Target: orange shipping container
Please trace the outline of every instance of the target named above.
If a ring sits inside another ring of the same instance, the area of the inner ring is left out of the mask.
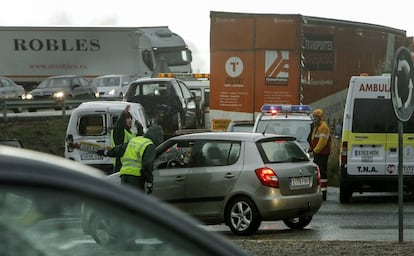
[[[253,120],[256,112],[260,111],[261,106],[266,103],[283,104],[298,104],[300,98],[299,94],[300,74],[300,33],[300,15],[282,15],[278,14],[260,15],[211,12],[211,47],[210,51],[211,55],[210,112],[211,118],[220,122],[224,120]],[[213,122],[212,127],[216,127]]]

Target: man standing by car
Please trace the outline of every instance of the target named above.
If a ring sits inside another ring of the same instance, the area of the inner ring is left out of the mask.
[[[127,142],[114,147],[108,151],[100,150],[97,153],[101,155],[113,157],[120,157],[122,165],[119,172],[122,183],[133,187],[150,194],[152,193],[153,176],[152,174],[155,156],[155,147],[163,141],[163,135],[162,128],[157,125],[152,125],[144,136],[138,136],[131,139]]]
[[[136,135],[131,132],[132,122],[132,115],[129,113],[130,107],[128,104],[127,107],[122,112],[120,116],[114,125],[111,136],[112,140],[112,147],[128,142],[131,138],[136,137],[134,136]],[[114,164],[113,173],[120,171],[121,167],[121,161],[120,157],[116,157],[114,160]]]
[[[313,111],[313,127],[310,140],[310,147],[308,151],[309,153],[313,153],[314,161],[319,167],[321,175],[321,188],[323,196],[323,200],[326,200],[327,188],[328,183],[327,170],[327,166],[328,160],[330,153],[330,141],[331,143],[329,126],[327,124],[323,119],[323,109],[317,109]]]

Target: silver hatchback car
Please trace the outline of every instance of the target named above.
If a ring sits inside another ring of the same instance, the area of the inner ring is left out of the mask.
[[[154,178],[154,186],[153,195],[175,206],[206,224],[227,224],[233,233],[240,235],[249,235],[257,231],[262,221],[277,221],[281,220],[291,229],[302,229],[310,223],[314,214],[320,209],[322,202],[322,196],[320,186],[320,175],[318,167],[311,161],[294,137],[269,134],[238,132],[206,132],[173,137],[157,147],[157,155],[153,172]]]

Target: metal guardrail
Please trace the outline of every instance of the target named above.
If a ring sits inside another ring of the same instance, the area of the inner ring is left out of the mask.
[[[0,100],[0,109],[3,114],[3,120],[7,122],[8,119],[7,114],[10,112],[15,112],[15,110],[21,110],[17,112],[25,110],[30,111],[28,112],[35,111],[38,109],[49,109],[62,110],[62,116],[66,116],[66,109],[70,109],[78,107],[81,103],[89,101],[121,101],[121,98],[80,98],[82,99],[77,99],[55,100],[51,99],[39,100],[28,100],[16,99]]]

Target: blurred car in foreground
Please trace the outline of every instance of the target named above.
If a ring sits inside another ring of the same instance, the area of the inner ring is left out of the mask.
[[[153,195],[169,203],[200,220],[203,224],[227,224],[233,233],[239,235],[250,235],[257,231],[262,221],[277,221],[281,220],[291,229],[301,229],[308,225],[321,206],[322,200],[319,169],[308,157],[294,137],[271,134],[240,132],[208,132],[190,134],[177,136],[169,139],[157,147],[157,155],[154,166]],[[118,173],[107,177],[113,182],[119,183]]]
[[[1,255],[7,256],[24,255],[75,255],[80,256],[109,255],[246,255],[246,254],[219,235],[206,230],[190,217],[155,199],[127,187],[114,185],[104,180],[105,175],[96,169],[59,157],[38,152],[4,146],[0,146],[0,241]],[[95,215],[92,224],[97,232],[92,237],[82,232],[81,213],[85,207]]]
[[[23,146],[22,142],[18,139],[0,139],[0,145],[4,145],[13,147],[22,148],[23,148]]]
[[[23,99],[25,96],[25,90],[23,86],[17,84],[12,80],[10,78],[4,77],[0,77],[0,100],[17,99]],[[12,110],[16,113],[20,113],[24,110],[21,108],[17,108]]]
[[[97,87],[98,93],[100,98],[123,98],[123,97],[128,89],[128,85],[134,80],[128,75],[117,74],[113,74],[111,75],[105,75],[97,77],[92,80],[92,85]]]
[[[26,99],[30,100],[37,99],[51,99],[60,100],[76,98],[87,98],[91,99],[96,98],[97,94],[97,88],[90,84],[88,80],[80,76],[74,75],[64,75],[60,76],[55,76],[49,77],[42,81],[36,88],[31,91],[26,95]],[[33,112],[37,110],[36,108],[29,108],[29,112]]]

